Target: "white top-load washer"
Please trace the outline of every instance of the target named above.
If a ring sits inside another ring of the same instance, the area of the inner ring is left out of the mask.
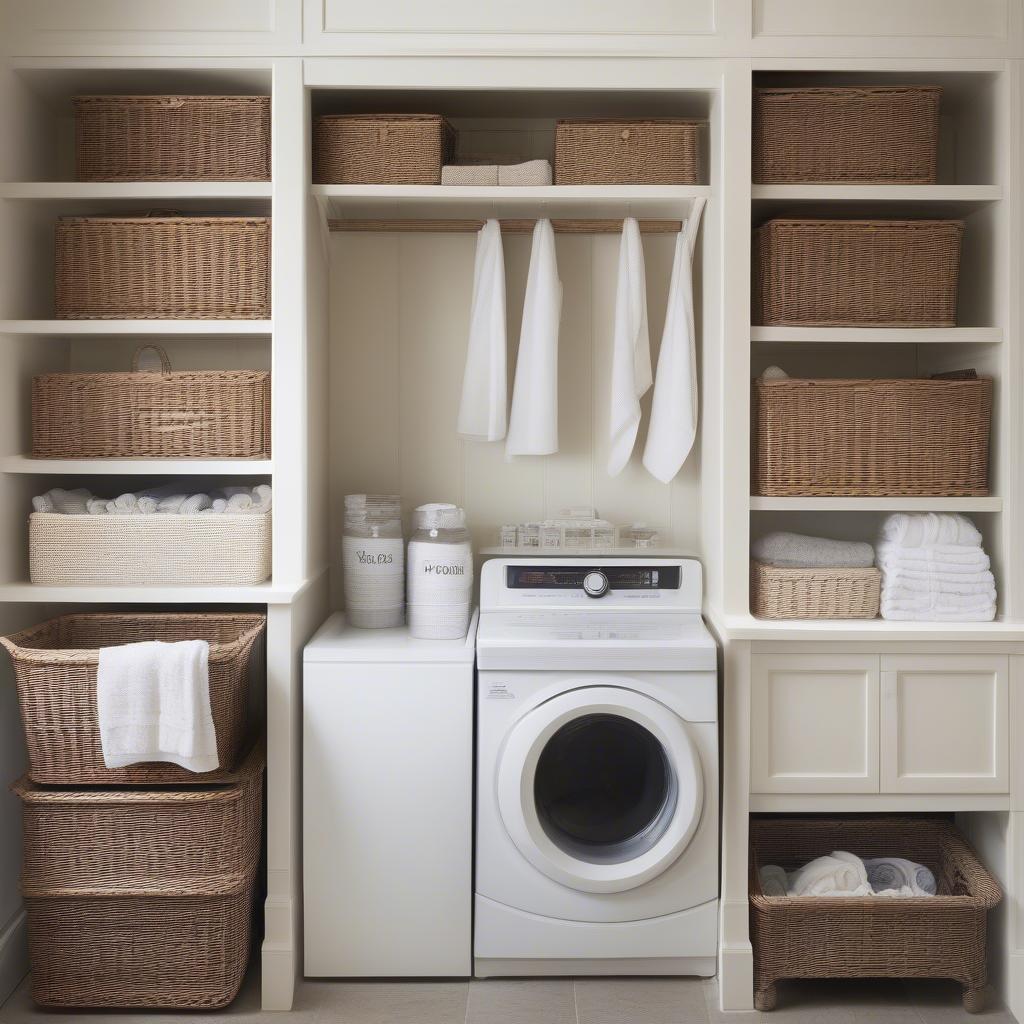
[[[477,654],[478,751],[474,966],[476,975],[609,974],[714,974],[717,949],[719,871],[717,650],[701,618],[702,580],[700,563],[686,559],[567,558],[493,559],[483,567]]]

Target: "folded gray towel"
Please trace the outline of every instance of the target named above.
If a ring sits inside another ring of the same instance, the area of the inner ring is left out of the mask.
[[[755,540],[751,546],[752,557],[761,562],[778,567],[807,568],[835,567],[848,568],[866,568],[874,565],[874,550],[871,544],[865,542],[845,541],[814,537],[785,532],[773,532]]]

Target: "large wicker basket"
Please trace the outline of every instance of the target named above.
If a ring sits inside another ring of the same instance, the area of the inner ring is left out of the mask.
[[[751,568],[751,613],[757,617],[769,619],[869,619],[877,617],[880,601],[881,574],[877,568],[798,568],[773,566],[752,559]]]
[[[100,648],[150,640],[170,642],[203,638],[209,642],[209,691],[220,765],[229,772],[237,764],[245,735],[249,687],[248,671],[251,651],[264,630],[265,617],[257,614],[148,614],[90,614],[64,615],[0,640],[12,657],[29,760],[29,778],[38,785],[61,786],[182,785],[219,779],[220,773],[195,774],[172,764],[148,764],[116,769],[105,768],[99,730],[96,685]]]
[[[32,385],[32,456],[36,458],[183,458],[263,459],[270,458],[270,373],[259,371],[198,371],[172,372],[169,357],[160,346],[145,346],[159,354],[162,368],[160,373],[138,371],[141,347],[133,357],[132,372],[96,373],[58,373],[35,376]]]
[[[456,145],[456,132],[447,120],[439,115],[378,114],[374,115],[325,115],[315,118],[313,132],[313,180],[317,183],[353,184],[440,184],[443,165],[451,161]]]
[[[755,230],[753,240],[753,281],[752,314],[756,325],[951,327],[956,325],[957,295],[963,222],[950,220],[866,220],[772,219]]]
[[[701,169],[700,150],[701,132],[704,122],[686,119],[656,119],[652,120],[561,120],[556,123],[555,144],[555,184],[560,185],[603,184],[695,184],[700,181]]]
[[[753,118],[753,180],[758,183],[814,182],[935,183],[936,174],[941,88],[916,86],[763,88],[754,89]]]
[[[57,221],[55,244],[56,272],[55,305],[57,318],[74,319],[262,319],[270,316],[270,220],[266,217],[64,217]]]
[[[983,1009],[986,979],[986,915],[1003,897],[999,886],[949,820],[903,817],[866,817],[862,818],[796,818],[752,819],[749,893],[754,965],[755,1006],[762,1011],[775,1008],[777,980],[794,978],[909,977],[946,978],[960,981],[964,988],[964,1007],[973,1013]],[[898,855],[927,866],[936,875],[938,895],[918,898],[765,896],[758,869],[772,863],[790,871],[838,848],[865,858]]]
[[[753,387],[753,493],[768,496],[987,496],[992,379],[981,379],[757,380]]]
[[[212,1009],[228,1005],[239,991],[249,957],[253,906],[262,830],[262,750],[256,749],[230,785],[179,790],[44,791],[24,780],[15,787],[23,802],[25,863],[21,883],[28,919],[33,998],[41,1006]]]
[[[270,97],[257,96],[124,95],[75,96],[74,103],[76,123],[76,172],[79,181],[140,181],[209,180],[266,181],[271,177],[271,116]]]

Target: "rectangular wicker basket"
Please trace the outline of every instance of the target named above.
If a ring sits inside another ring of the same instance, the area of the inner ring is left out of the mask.
[[[769,619],[873,619],[879,614],[881,575],[877,568],[798,568],[774,566],[751,560],[751,613],[757,617]]]
[[[136,585],[251,586],[267,581],[271,573],[271,513],[188,515],[164,514],[109,516],[33,513],[29,517],[30,578],[32,583],[54,586]]]
[[[262,319],[270,316],[270,219],[258,217],[151,217],[62,217],[57,222],[55,244],[56,279],[55,294],[56,317],[64,319]]]
[[[79,181],[268,181],[271,176],[271,114],[270,97],[258,96],[149,95],[94,95],[74,97],[76,136],[76,173]]]
[[[751,935],[754,959],[755,1006],[761,1011],[775,1008],[777,980],[790,978],[919,977],[957,979],[964,987],[964,1007],[975,1013],[983,1008],[986,979],[986,913],[1002,900],[1001,888],[951,822],[943,819],[895,817],[752,819],[749,888]],[[924,865],[935,874],[938,895],[918,898],[765,896],[760,882],[759,867],[773,863],[790,871],[838,848],[865,858],[897,855]]]
[[[555,141],[555,185],[607,184],[698,184],[701,176],[700,143],[704,122],[690,119],[606,120],[567,119],[556,122]]]
[[[837,182],[930,184],[936,182],[941,88],[929,86],[861,86],[855,87],[755,88],[753,106],[753,181],[757,183]]]
[[[37,458],[189,458],[268,459],[271,453],[270,373],[259,371],[172,371],[168,355],[160,346],[150,345],[136,350],[131,372],[46,374],[32,378],[32,457]],[[156,351],[161,360],[162,372],[139,372],[139,357],[146,348]]]
[[[987,496],[992,379],[973,379],[885,379],[757,380],[753,386],[753,493],[768,496]]]
[[[246,729],[250,656],[265,627],[265,616],[256,614],[157,613],[138,614],[107,613],[64,615],[0,640],[12,658],[29,761],[29,779],[41,786],[193,785],[217,780],[235,767],[242,752]],[[158,763],[109,770],[104,763],[99,732],[96,682],[100,648],[151,640],[170,642],[203,638],[209,642],[209,691],[221,770],[199,776],[175,765]]]
[[[958,283],[963,222],[952,220],[877,220],[772,219],[753,231],[753,322],[760,325],[956,327]]]
[[[22,891],[27,909],[33,997],[40,1006],[211,1009],[227,1006],[240,990],[249,956],[254,896],[261,844],[263,752],[257,747],[229,785],[175,790],[42,790],[24,780],[14,786],[23,803],[24,855]]]
[[[370,114],[364,115],[323,115],[315,118],[313,130],[313,180],[317,183],[350,184],[441,184],[442,165],[450,162],[455,152],[457,135],[451,124],[440,115]]]

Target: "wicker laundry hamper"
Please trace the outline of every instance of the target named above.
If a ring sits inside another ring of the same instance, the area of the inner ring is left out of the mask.
[[[974,1013],[984,1008],[987,976],[986,945],[987,914],[1002,898],[1001,888],[951,822],[940,818],[891,817],[751,819],[749,895],[756,1009],[772,1010],[776,1003],[776,981],[797,978],[911,977],[955,979],[964,986],[963,1007]],[[935,873],[938,895],[918,898],[765,896],[758,869],[771,863],[790,871],[838,848],[865,858],[897,855],[924,865]]]
[[[691,119],[647,119],[589,120],[568,119],[557,121],[555,136],[555,185],[607,184],[698,184],[701,176],[700,142],[705,122]]]
[[[199,776],[172,764],[148,764],[116,769],[105,768],[99,732],[96,684],[100,648],[150,640],[170,642],[198,639],[209,641],[209,692],[221,769],[232,771],[242,753],[248,706],[250,656],[265,627],[265,616],[256,614],[155,613],[139,614],[66,614],[0,640],[13,659],[23,726],[29,758],[29,778],[38,785],[75,786],[177,785],[218,780],[220,772]]]
[[[95,95],[74,97],[77,177],[79,181],[269,181],[271,176],[271,104],[268,96],[160,95]]]
[[[877,616],[880,603],[881,572],[876,568],[798,568],[773,566],[752,559],[751,566],[751,613],[757,617],[771,619],[871,619]]]

